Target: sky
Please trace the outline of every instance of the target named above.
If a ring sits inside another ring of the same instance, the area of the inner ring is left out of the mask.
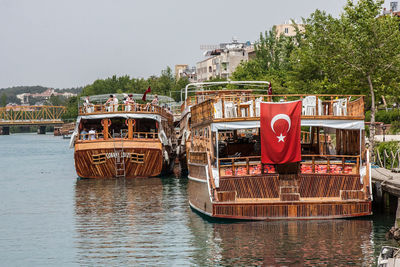
[[[160,75],[161,70],[169,66],[173,69],[176,64],[187,64],[193,66],[204,57],[199,45],[214,45],[231,41],[234,36],[240,42],[255,41],[259,38],[260,32],[264,32],[276,24],[282,24],[292,19],[300,21],[302,17],[307,17],[318,8],[337,17],[340,13],[347,0],[240,0],[203,0],[199,1],[183,0],[8,0],[0,0],[0,88],[18,86],[39,85],[56,88],[67,88],[83,86],[90,84],[97,79],[102,79],[116,75],[126,75],[146,78],[152,75]]]

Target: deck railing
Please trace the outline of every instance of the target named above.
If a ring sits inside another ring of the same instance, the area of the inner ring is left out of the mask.
[[[79,107],[79,115],[89,115],[109,113],[141,113],[145,114],[152,113],[156,113],[172,121],[173,117],[172,113],[163,107],[157,105],[153,105],[149,104],[112,104],[108,105],[102,104],[92,104],[84,106]]]
[[[359,175],[360,163],[360,156],[338,155],[302,155],[302,161],[300,163],[300,173],[307,174],[337,174],[352,175],[356,174]],[[218,160],[219,172],[220,177],[233,176],[249,176],[260,175],[270,173],[276,173],[275,165],[271,164],[261,164],[261,156],[250,156],[248,157],[241,157],[221,158]]]
[[[360,163],[360,156],[340,155],[302,155],[302,160],[311,159],[311,161],[305,161],[301,162],[301,173],[325,173],[330,174],[328,173],[341,174],[355,174],[359,175]]]
[[[150,132],[133,132],[132,138],[128,138],[128,132],[126,131],[121,134],[117,134],[113,136],[111,133],[108,133],[108,140],[119,140],[117,139],[132,140],[138,139],[141,140],[158,140],[158,133]],[[103,132],[97,132],[99,133],[94,133],[88,134],[90,133],[84,134],[79,134],[78,136],[78,140],[87,142],[92,141],[97,141],[104,140],[104,136]]]
[[[302,100],[302,117],[313,119],[364,119],[364,96],[354,95],[302,95],[298,94],[296,95],[221,95],[206,99],[198,103],[191,107],[192,118],[192,122],[196,124],[213,120],[224,119],[251,118],[256,118],[260,116],[260,102],[284,102],[298,100]],[[192,98],[189,102],[193,102]]]
[[[222,158],[218,159],[219,173],[219,177],[232,176],[239,176],[258,175],[266,173],[275,173],[275,166],[268,164],[261,164],[261,156],[250,156],[248,157],[242,157]]]
[[[189,157],[188,159],[190,163],[204,164],[208,164],[207,152],[205,151],[192,151],[189,153]]]

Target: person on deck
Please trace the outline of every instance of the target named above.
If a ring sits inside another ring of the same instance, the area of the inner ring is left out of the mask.
[[[150,110],[150,106],[158,106],[159,102],[157,94],[155,94],[154,99],[150,102],[152,103],[147,103],[146,106],[146,110],[148,111]],[[154,109],[153,107],[151,111],[154,111]]]
[[[90,99],[89,96],[86,96],[84,103],[84,105],[86,113],[90,113],[94,112],[94,107],[92,103],[90,103]]]
[[[128,103],[130,106],[130,110],[131,110],[135,111],[136,109],[136,104],[133,98],[133,94],[129,94],[128,97]]]
[[[96,132],[93,127],[92,129],[91,127],[91,129],[88,134],[89,134],[89,140],[95,140],[96,138]]]
[[[113,94],[113,110],[114,112],[118,111],[118,99],[115,94],[114,96]]]
[[[88,133],[86,128],[84,128],[80,133],[81,136],[80,136],[82,140],[88,140]]]
[[[151,105],[156,106],[160,105],[159,104],[158,96],[159,95],[155,94],[154,98],[151,103]]]
[[[108,99],[105,104],[106,110],[106,111],[111,112],[112,110],[112,106],[114,101],[113,99],[113,95],[110,95]]]

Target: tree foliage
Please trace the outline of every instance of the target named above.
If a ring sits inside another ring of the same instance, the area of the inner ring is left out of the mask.
[[[274,92],[279,93],[288,93],[287,79],[288,73],[292,69],[291,56],[298,43],[296,37],[286,36],[283,35],[277,36],[275,26],[271,30],[267,31],[263,34],[261,32],[259,40],[255,45],[255,58],[249,61],[241,63],[236,69],[232,76],[232,80],[267,80],[274,84]]]
[[[0,101],[0,105],[1,107],[5,107],[7,103],[7,97],[5,93],[2,93]]]
[[[290,92],[336,94],[363,94],[367,96],[367,105],[371,110],[371,124],[374,125],[375,119],[375,98],[383,96],[398,96],[393,98],[395,102],[399,102],[400,62],[400,44],[399,17],[388,15],[381,16],[383,1],[365,0],[354,1],[348,0],[341,15],[336,18],[322,11],[317,10],[304,20],[305,30],[300,32],[292,40],[274,36],[275,29],[260,35],[260,39],[256,47],[256,58],[239,66],[233,76],[236,79],[267,80],[272,81],[273,85],[281,86],[282,91]],[[370,141],[372,145],[375,129],[371,126]]]
[[[103,94],[126,93],[144,93],[146,89],[150,86],[153,94],[165,95],[170,96],[170,95],[178,101],[180,100],[180,90],[186,86],[189,82],[187,78],[183,78],[176,80],[170,67],[168,67],[164,70],[162,70],[160,76],[151,76],[147,79],[139,78],[131,78],[127,75],[118,77],[115,75],[110,78],[104,79],[98,79],[91,84],[84,87],[82,91],[82,95],[96,95]]]

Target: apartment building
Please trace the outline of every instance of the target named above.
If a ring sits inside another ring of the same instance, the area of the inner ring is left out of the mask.
[[[254,49],[253,45],[249,42],[245,43],[240,43],[235,39],[230,43],[221,43],[217,49],[209,50],[204,53],[207,58],[201,61],[196,63],[197,81],[201,82],[216,78],[221,78],[228,79],[242,61],[248,61],[249,55]]]

